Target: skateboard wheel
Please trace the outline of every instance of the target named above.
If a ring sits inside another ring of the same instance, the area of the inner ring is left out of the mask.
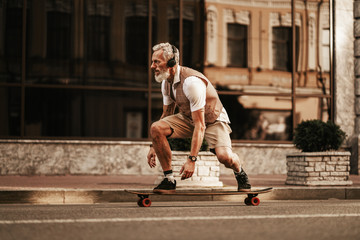
[[[142,203],[142,199],[139,199],[137,202],[137,203],[139,207],[143,207]]]
[[[145,199],[141,199],[142,208],[143,207],[150,207],[151,205],[151,200],[148,198],[143,198]]]
[[[251,200],[249,197],[247,197],[244,199],[244,203],[249,206],[250,205],[252,205]]]
[[[258,206],[260,203],[260,199],[256,197],[253,197],[251,200],[251,205],[256,206]]]

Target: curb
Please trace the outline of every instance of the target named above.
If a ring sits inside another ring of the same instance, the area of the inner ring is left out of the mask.
[[[0,190],[0,204],[94,204],[98,203],[137,202],[138,198],[136,195],[127,193],[124,189],[109,189],[105,190],[87,189],[55,189],[29,189],[7,190]],[[258,195],[261,200],[320,200],[337,199],[341,200],[360,199],[360,187],[298,187],[294,188],[282,187],[275,187],[271,192]],[[155,195],[151,195],[151,199],[155,202],[174,201],[238,201],[243,202],[247,194],[242,195],[228,195],[196,196]],[[199,189],[199,191],[217,191],[214,189]],[[186,189],[181,189],[180,191],[186,191]],[[235,189],[226,189],[230,191]],[[140,191],[141,189],[136,189]]]

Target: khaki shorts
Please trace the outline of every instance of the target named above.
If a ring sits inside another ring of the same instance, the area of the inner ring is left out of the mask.
[[[211,124],[207,124],[204,137],[208,144],[210,149],[213,149],[219,147],[229,147],[231,150],[231,141],[230,134],[232,131],[230,127],[226,122],[217,121]],[[168,137],[170,138],[191,138],[194,130],[194,126],[192,120],[179,113],[174,115],[168,116],[160,120],[166,122],[173,130],[173,134]]]

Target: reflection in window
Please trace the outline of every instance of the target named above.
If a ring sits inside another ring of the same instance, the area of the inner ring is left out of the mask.
[[[290,98],[269,97],[253,96],[222,95],[219,96],[230,118],[232,131],[231,135],[232,139],[257,140],[290,140],[291,138],[292,127],[291,116],[291,102]]]
[[[195,19],[195,12],[194,6],[184,6],[183,17],[183,33],[182,38],[183,36],[182,43],[182,63],[184,66],[196,68],[196,63],[193,45],[195,40],[195,29],[194,31],[195,25],[194,23]],[[175,5],[169,5],[167,9],[168,25],[169,26],[168,31],[169,35],[168,36],[169,42],[173,44],[179,48],[179,36],[180,38],[179,29],[179,7]]]
[[[272,32],[273,34],[273,63],[274,69],[278,70],[287,71],[291,71],[291,28],[289,27],[274,27]]]
[[[183,38],[182,61],[184,66],[187,66],[196,68],[196,61],[194,58],[195,53],[194,55],[193,53],[194,51],[193,44],[194,46],[195,38],[199,35],[195,35],[195,29],[194,31],[195,25],[194,23],[195,19],[195,9],[193,5],[185,5],[183,11]]]
[[[146,2],[132,2],[128,1],[126,8],[126,20],[125,24],[126,29],[125,33],[126,41],[126,59],[127,63],[139,66],[147,66],[148,60],[147,61],[148,51],[148,6]]]
[[[184,66],[191,67],[192,65],[192,49],[193,27],[193,21],[183,20],[183,44],[182,59],[182,63]],[[169,21],[169,42],[179,48],[179,19],[172,19],[170,20]]]
[[[227,26],[228,37],[227,44],[227,65],[230,66],[246,68],[247,66],[247,26],[245,25],[230,23],[228,23]]]
[[[20,136],[21,114],[21,88],[9,88],[11,87],[6,88],[0,87],[0,112],[6,114],[0,114],[0,136]]]
[[[147,26],[148,18],[147,16],[132,16],[126,18],[126,59],[129,64],[140,65],[144,66],[147,65],[147,57],[148,53],[147,49],[148,35],[148,30]]]
[[[46,52],[47,58],[58,59],[67,59],[70,57],[71,47],[71,29],[72,9],[73,1],[65,1],[61,3],[56,1],[47,1],[47,42],[46,40],[47,51]]]
[[[0,122],[4,126],[1,134],[18,135],[25,131],[25,136],[96,137],[146,138],[148,122],[157,120],[162,114],[162,101],[159,84],[153,81],[150,87],[147,82],[153,75],[148,68],[150,47],[159,42],[170,42],[178,47],[182,46],[182,64],[203,71],[215,85],[222,87],[220,96],[232,122],[232,139],[273,140],[291,139],[289,119],[292,111],[296,109],[295,120],[311,117],[326,120],[331,116],[330,93],[329,36],[332,30],[329,24],[329,4],[306,4],[302,1],[297,1],[297,5],[305,6],[296,9],[295,19],[297,44],[295,51],[298,74],[294,80],[296,91],[293,96],[291,74],[292,66],[291,31],[292,21],[290,0],[280,8],[277,4],[268,4],[275,1],[257,1],[256,6],[245,1],[220,1],[180,0],[75,0],[27,0],[26,36],[22,36],[23,28],[23,0],[1,1],[0,18],[1,23],[0,34],[4,38],[0,47],[0,81],[3,88],[0,95]],[[24,82],[21,81],[22,60],[26,61]],[[22,56],[23,41],[28,51]],[[292,96],[296,101],[296,108],[292,109]],[[326,98],[318,99],[318,94],[327,94]],[[150,2],[152,20],[149,26]],[[25,116],[20,116],[21,109],[25,109]],[[18,82],[13,86],[8,86],[8,82]],[[150,106],[152,115],[148,116]],[[180,14],[180,3],[183,10]],[[149,34],[153,37],[150,43]],[[235,67],[230,69],[225,66]]]
[[[87,58],[90,60],[109,60],[110,56],[110,24],[111,20],[112,10],[111,4],[97,3],[88,3],[87,30]]]
[[[292,34],[291,27],[272,27],[272,38],[273,62],[273,66],[274,70],[286,71],[291,72],[292,70]],[[299,41],[296,41],[296,60],[298,57],[299,45]],[[299,39],[299,27],[296,27],[296,39]]]
[[[172,44],[176,45],[178,48],[179,44],[179,40],[178,42],[179,36],[179,19],[171,19],[168,21],[169,25],[169,42]]]
[[[0,82],[20,82],[21,70],[22,43],[22,20],[23,22],[22,13],[22,3],[15,1],[7,1],[6,5],[7,7],[4,14],[0,17],[0,35],[3,40],[4,46],[0,46]],[[2,10],[0,7],[0,11]]]
[[[299,97],[297,98],[296,99],[296,112],[295,119],[296,123],[299,123],[304,120],[317,119],[319,119],[323,121],[328,121],[330,116],[328,107],[327,100],[326,98],[306,97],[303,98]]]
[[[59,137],[63,136],[86,137],[135,137],[145,138],[147,134],[147,108],[148,102],[145,94],[138,92],[108,91],[88,91],[84,90],[31,88],[26,90],[25,123],[25,132],[26,136],[55,136]]]
[[[170,4],[169,4],[166,9],[166,15],[168,23],[168,42],[174,45],[178,48],[179,48],[179,40],[180,36],[179,27],[179,11],[180,9],[178,5]]]
[[[12,8],[8,8],[7,10],[6,19],[6,24],[5,43],[6,47],[5,48],[5,55],[8,57],[21,57],[22,47],[22,7],[14,8],[16,7]]]

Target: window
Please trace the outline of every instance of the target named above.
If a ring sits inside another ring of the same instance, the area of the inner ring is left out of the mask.
[[[22,31],[23,25],[22,8],[22,4],[18,4],[15,2],[8,1],[7,4],[3,3],[8,8],[0,8],[0,11],[6,11],[6,14],[2,14],[2,19],[0,16],[0,34],[2,41],[0,39],[0,43],[3,43],[3,46],[0,46],[0,82],[20,82],[21,74],[21,67],[22,43]]]
[[[71,14],[65,12],[49,11],[47,14],[47,58],[56,59],[66,59],[70,57],[71,47]]]
[[[87,59],[92,60],[98,60],[100,61],[109,60],[110,56],[110,32],[111,8],[111,4],[106,4],[94,3],[88,5],[87,28]]]
[[[5,49],[6,53],[5,53],[7,57],[20,57],[21,55],[22,47],[22,8],[8,8],[6,16],[6,26],[5,43],[6,47]]]
[[[230,23],[228,23],[227,26],[228,37],[227,42],[227,65],[233,67],[237,67],[246,68],[247,66],[247,26],[245,25]]]
[[[272,27],[272,34],[273,68],[275,70],[285,71],[292,72],[292,40],[291,27]],[[296,41],[296,59],[298,58],[299,42],[300,41]],[[299,39],[299,29],[300,28],[296,27],[296,39]]]
[[[147,55],[148,57],[148,16],[131,16],[126,18],[126,59],[128,63],[141,66],[146,66],[148,62]]]
[[[88,38],[87,53],[88,59],[93,60],[109,60],[109,46],[110,22],[110,18],[106,16],[88,16]]]

